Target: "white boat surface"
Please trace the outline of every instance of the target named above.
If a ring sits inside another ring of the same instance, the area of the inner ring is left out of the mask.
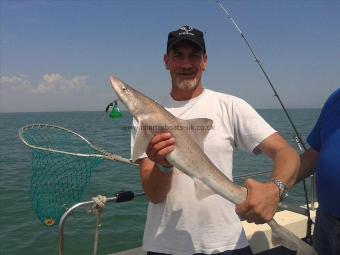
[[[267,254],[267,255],[271,254],[275,255],[278,254],[282,255],[295,254],[295,252],[290,251],[283,247],[276,247],[271,241],[271,228],[266,224],[257,225],[253,223],[249,223],[245,221],[241,221],[252,250],[254,254],[263,255]],[[303,214],[289,210],[282,210],[275,214],[274,218],[278,223],[286,228],[295,234],[302,239],[306,237],[307,229],[307,223],[308,217]],[[140,247],[132,249],[123,251],[111,254],[112,255],[143,255],[147,253]],[[311,218],[314,222],[316,213],[317,203],[315,204],[314,210],[310,210]],[[305,210],[306,206],[300,207],[301,211]]]

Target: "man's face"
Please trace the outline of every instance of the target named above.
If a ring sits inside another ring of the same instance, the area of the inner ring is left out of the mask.
[[[207,63],[207,56],[199,49],[189,42],[184,41],[180,43],[175,47],[169,51],[169,53],[164,56],[164,60],[166,68],[170,73],[172,79],[172,83],[179,89],[184,90],[192,90],[196,88],[200,83],[202,74],[206,67]]]

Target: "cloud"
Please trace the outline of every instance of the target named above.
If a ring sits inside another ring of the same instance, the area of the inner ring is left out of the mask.
[[[2,90],[10,92],[11,91],[16,92],[23,91],[27,92],[32,93],[32,86],[30,81],[29,80],[25,80],[23,76],[1,76],[0,78],[0,82]]]
[[[69,79],[65,78],[60,74],[56,73],[52,73],[43,75],[42,79],[37,84],[33,84],[30,80],[26,79],[25,76],[20,75],[14,76],[0,76],[0,82],[3,94],[10,93],[16,93],[33,94],[44,95],[69,94],[82,92],[85,93],[90,91],[90,87],[87,82],[88,77],[84,76],[75,76]]]

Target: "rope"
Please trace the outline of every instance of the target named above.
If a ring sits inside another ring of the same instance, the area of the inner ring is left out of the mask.
[[[93,249],[93,255],[96,255],[97,253],[98,244],[99,238],[99,229],[101,225],[100,222],[100,217],[106,204],[107,198],[106,196],[98,195],[97,197],[93,197],[92,199],[94,202],[94,203],[89,211],[90,212],[92,212],[96,217],[96,226],[94,242]]]

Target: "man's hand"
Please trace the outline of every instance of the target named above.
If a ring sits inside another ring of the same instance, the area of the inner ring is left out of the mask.
[[[254,222],[257,224],[261,224],[270,221],[276,212],[279,202],[279,189],[273,182],[261,183],[251,179],[247,179],[245,183],[248,193],[246,201],[236,206],[235,212],[239,215],[241,219],[245,219],[249,222]],[[294,184],[298,171],[300,163],[299,156],[295,150],[277,133],[274,133],[261,142],[254,150],[255,153],[261,151],[265,154],[273,161],[273,172],[271,177],[283,181],[288,188]]]
[[[247,199],[243,202],[236,206],[235,211],[239,216],[242,220],[246,220],[250,223],[262,224],[270,221],[273,217],[278,207],[279,202],[279,190],[277,186],[273,183],[269,182],[265,183],[258,182],[252,179],[247,179],[244,186],[248,189]]]
[[[157,169],[156,163],[168,167],[173,166],[166,160],[165,156],[169,153],[174,150],[174,139],[170,133],[159,133],[154,136],[151,140],[147,148],[146,153],[149,157],[143,158],[140,162],[140,172],[143,188],[147,196],[151,202],[155,203],[159,203],[163,201],[166,197],[169,191],[171,186],[172,174],[165,174],[160,171],[154,169]]]
[[[159,133],[154,136],[151,140],[146,150],[146,154],[148,155],[148,158],[156,163],[166,167],[171,167],[172,165],[166,160],[165,156],[174,150],[175,139],[174,139],[170,133]]]

